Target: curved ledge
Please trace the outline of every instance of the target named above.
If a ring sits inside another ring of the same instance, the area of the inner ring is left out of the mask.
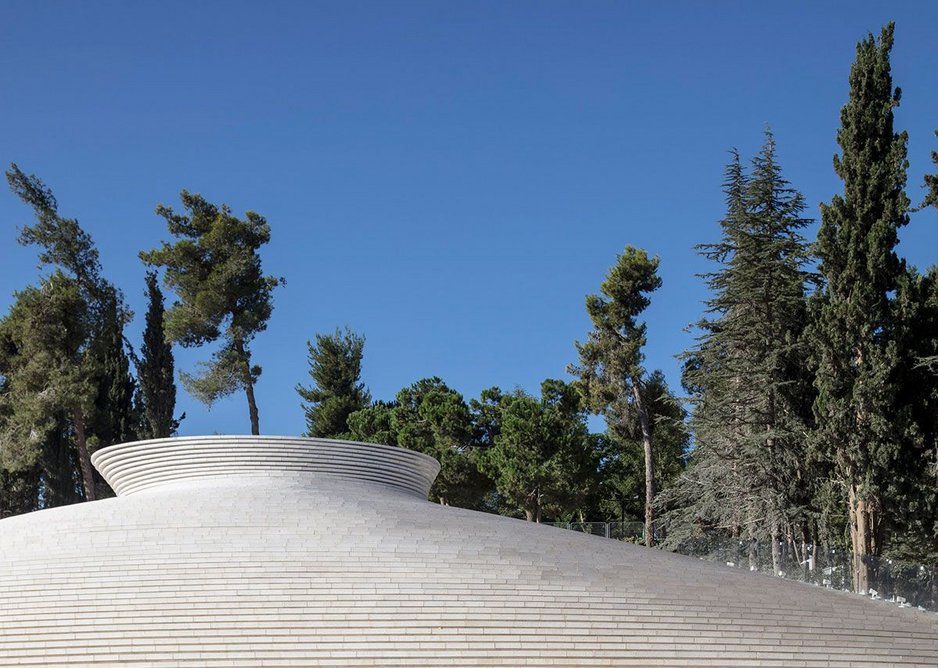
[[[118,496],[125,496],[161,485],[206,478],[229,478],[234,475],[261,475],[270,477],[304,475],[339,477],[391,486],[425,498],[440,469],[439,463],[432,457],[399,447],[346,441],[276,436],[200,436],[158,439],[125,443],[104,448],[92,454],[92,462]]]

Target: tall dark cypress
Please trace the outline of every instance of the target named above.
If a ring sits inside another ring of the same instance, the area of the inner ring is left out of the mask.
[[[72,446],[69,431],[69,423],[65,414],[56,416],[42,444],[39,459],[39,471],[42,507],[46,508],[67,505],[80,501],[82,494],[77,454]]]
[[[147,272],[146,281],[148,302],[140,361],[138,367],[138,378],[143,407],[143,435],[150,438],[161,438],[168,437],[174,432],[178,425],[173,416],[176,398],[176,387],[174,377],[174,358],[171,346],[166,337],[164,327],[164,298],[154,272]]]
[[[99,327],[92,345],[91,357],[97,388],[90,432],[97,439],[96,447],[102,447],[135,439],[137,435],[136,414],[134,403],[135,382],[130,372],[130,361],[125,349],[123,331],[126,311],[119,293],[111,288],[102,306]]]
[[[821,457],[834,463],[835,474],[845,485],[855,590],[864,592],[872,585],[885,534],[882,499],[900,450],[900,428],[894,420],[897,357],[892,297],[906,268],[895,252],[899,228],[908,223],[909,201],[905,193],[907,162],[907,134],[893,131],[893,110],[899,104],[900,90],[893,87],[890,62],[895,26],[891,23],[883,28],[878,41],[872,34],[858,44],[855,61],[851,69],[849,100],[842,110],[837,138],[842,154],[834,158],[834,169],[844,183],[844,192],[821,207],[822,221],[818,236],[817,248],[824,285],[813,335],[817,368],[814,443]]]

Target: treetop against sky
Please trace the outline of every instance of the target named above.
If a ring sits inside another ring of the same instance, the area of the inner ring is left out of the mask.
[[[562,377],[590,323],[583,303],[629,243],[659,257],[662,283],[647,313],[646,367],[663,369],[672,387],[679,387],[679,353],[692,345],[685,328],[701,316],[706,285],[695,274],[710,269],[692,246],[717,240],[725,201],[720,187],[731,147],[738,147],[745,162],[758,151],[766,124],[773,129],[785,175],[805,196],[808,217],[819,218],[818,206],[843,188],[831,165],[856,42],[894,19],[893,78],[903,91],[895,128],[909,131],[909,197],[917,204],[938,126],[938,56],[933,33],[938,7],[928,3],[775,4],[687,2],[656,6],[631,3],[164,3],[134,6],[113,2],[5,2],[0,4],[1,162],[37,174],[55,191],[62,215],[77,218],[98,244],[104,276],[122,289],[137,316],[126,333],[139,350],[146,302],[145,271],[137,253],[169,239],[155,205],[174,205],[182,188],[230,206],[235,217],[256,210],[271,225],[271,241],[263,250],[264,271],[288,280],[275,294],[273,317],[252,346],[264,368],[257,394],[267,433],[302,433],[305,419],[294,386],[306,380],[306,340],[347,325],[366,336],[363,379],[376,399],[386,399],[419,378],[437,375],[469,397],[494,384],[536,393],[543,377]],[[0,309],[9,309],[13,292],[37,281],[36,250],[15,244],[17,229],[31,222],[31,212],[9,191],[0,192]],[[180,388],[178,412],[187,411],[182,434],[249,431],[243,396],[233,395],[207,412]],[[938,222],[932,209],[915,214],[901,233],[900,254],[921,268],[931,263],[938,244]],[[191,370],[206,351],[177,349],[176,369]]]

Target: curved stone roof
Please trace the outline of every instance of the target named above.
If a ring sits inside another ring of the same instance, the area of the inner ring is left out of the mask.
[[[531,666],[938,666],[938,616],[671,554],[511,519],[431,504],[423,497],[438,467],[430,458],[396,448],[342,442],[270,437],[204,437],[142,442],[103,449],[94,462],[119,493],[119,497],[0,520],[0,666]]]

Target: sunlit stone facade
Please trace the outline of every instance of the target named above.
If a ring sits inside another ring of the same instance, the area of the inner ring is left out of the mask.
[[[938,666],[938,616],[591,536],[429,503],[425,497],[439,466],[432,459],[403,449],[343,442],[271,437],[200,437],[122,444],[96,452],[94,462],[119,497],[0,520],[0,666],[265,666]]]

